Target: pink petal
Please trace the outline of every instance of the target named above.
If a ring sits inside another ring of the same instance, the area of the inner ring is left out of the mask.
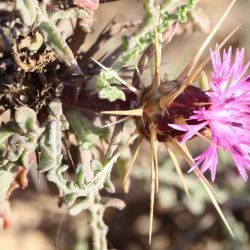
[[[208,124],[207,122],[203,122],[203,123],[196,125],[180,124],[167,124],[171,127],[177,130],[182,131],[187,131],[187,132],[183,138],[181,142],[182,143],[184,143],[194,136],[196,133]]]
[[[74,0],[74,4],[82,8],[84,8],[90,11],[92,11],[96,10],[99,6],[99,0]]]

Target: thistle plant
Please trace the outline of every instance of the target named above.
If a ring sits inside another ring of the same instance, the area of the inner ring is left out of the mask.
[[[232,58],[232,48],[224,51],[222,58],[220,50],[239,27],[235,28],[210,54],[204,61],[198,64],[204,51],[230,11],[236,1],[232,1],[193,59],[176,79],[168,80],[161,78],[162,49],[169,44],[180,27],[188,21],[192,22],[192,14],[195,10],[198,1],[189,0],[181,4],[177,2],[144,0],[145,18],[136,25],[131,25],[134,30],[130,36],[122,39],[120,46],[101,58],[96,58],[96,54],[103,44],[111,38],[115,23],[111,22],[102,32],[93,45],[85,52],[81,52],[80,48],[93,25],[94,12],[99,8],[99,0],[59,1],[59,4],[46,5],[36,0],[17,0],[13,6],[15,22],[21,17],[22,21],[17,34],[5,32],[1,35],[4,45],[0,45],[3,57],[10,57],[10,62],[1,75],[1,112],[10,111],[9,120],[1,124],[0,133],[0,214],[5,227],[9,226],[11,215],[8,199],[16,187],[27,187],[27,175],[31,168],[35,168],[40,174],[45,174],[47,181],[57,186],[60,200],[69,207],[69,213],[73,216],[87,209],[90,214],[90,228],[93,235],[93,249],[98,250],[108,249],[106,238],[108,229],[103,220],[105,210],[109,207],[122,209],[126,206],[120,199],[107,197],[101,192],[115,193],[116,187],[112,180],[112,171],[118,165],[123,152],[133,145],[132,156],[126,167],[120,169],[121,182],[125,191],[128,191],[131,170],[144,142],[150,142],[151,152],[150,210],[149,243],[151,242],[155,196],[159,190],[161,174],[158,164],[158,145],[163,144],[175,167],[175,178],[179,178],[188,198],[191,194],[180,164],[178,155],[184,159],[203,187],[231,235],[233,231],[216,200],[213,187],[203,174],[209,169],[214,183],[218,161],[218,151],[224,150],[230,152],[243,179],[247,181],[247,172],[250,168],[249,149],[250,139],[248,135],[249,129],[249,62],[244,65],[244,49],[236,51],[235,59]],[[199,137],[210,144],[207,150],[193,160],[186,143],[195,137]],[[205,90],[192,84],[202,79],[202,71],[211,60],[213,69],[209,90]],[[67,40],[63,35],[58,24],[61,19],[76,20],[72,35]],[[154,65],[151,82],[145,84],[142,80],[143,73],[149,66],[149,61]],[[129,133],[127,141],[123,141],[124,124],[128,121],[133,122],[133,129]],[[116,120],[111,122],[111,117]]]

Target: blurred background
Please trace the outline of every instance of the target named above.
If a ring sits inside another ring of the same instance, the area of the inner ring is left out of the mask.
[[[105,214],[105,221],[109,227],[108,240],[110,249],[127,250],[171,250],[244,250],[250,249],[249,237],[250,229],[250,182],[245,183],[239,176],[228,154],[221,154],[217,177],[214,186],[217,192],[217,198],[236,236],[232,238],[229,234],[202,187],[195,177],[191,173],[185,177],[191,192],[191,199],[187,199],[182,189],[181,184],[168,157],[164,147],[160,148],[160,189],[155,206],[155,215],[153,225],[153,235],[151,247],[148,243],[150,188],[150,162],[149,145],[145,143],[133,169],[129,194],[123,193],[120,182],[114,170],[114,182],[117,188],[115,195],[125,201],[127,207],[121,211],[110,208]],[[89,250],[89,238],[90,240],[87,212],[75,217],[69,216],[66,206],[58,208],[58,196],[55,189],[42,180],[38,184],[36,173],[30,175],[31,181],[28,189],[24,191],[20,190],[15,191],[11,198],[12,224],[9,230],[0,230],[0,250]],[[214,26],[230,2],[229,0],[203,0],[198,4],[197,15],[197,20],[200,24],[200,29],[195,28],[188,24],[183,29],[163,51],[162,67],[161,71],[164,77],[174,79],[188,63],[200,46],[210,28]],[[238,25],[243,24],[239,30],[230,40],[225,47],[232,46],[234,49],[238,47],[245,47],[247,56],[249,59],[250,45],[250,0],[239,0],[236,4],[210,45],[211,49],[221,41]],[[94,42],[101,29],[114,17],[121,22],[141,19],[143,15],[143,0],[121,0],[120,1],[102,4],[95,15],[95,33],[89,36],[86,43],[81,49],[85,50]],[[193,140],[189,143],[194,156],[198,154],[205,146],[198,140]],[[102,48],[104,52],[121,44],[119,36]],[[144,76],[144,82],[150,82],[150,70]],[[127,153],[120,163],[125,162],[131,156]],[[188,167],[183,163],[183,172],[187,171]],[[204,56],[209,55],[206,49]],[[126,124],[128,129],[132,124]]]

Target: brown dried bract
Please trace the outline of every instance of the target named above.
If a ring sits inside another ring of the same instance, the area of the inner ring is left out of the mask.
[[[54,51],[49,50],[49,48],[43,43],[43,39],[42,35],[38,32],[37,31],[34,35],[25,37],[19,37],[19,39],[14,43],[13,48],[12,47],[15,62],[19,65],[20,68],[26,72],[29,72],[40,71],[48,64],[56,59],[56,55],[55,55]]]

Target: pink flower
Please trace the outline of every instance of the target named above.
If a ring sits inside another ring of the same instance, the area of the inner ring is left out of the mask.
[[[210,84],[211,89],[208,93],[210,105],[194,111],[194,114],[190,117],[190,121],[201,122],[197,125],[171,125],[172,128],[187,132],[182,141],[186,141],[200,130],[205,128],[209,128],[211,132],[211,138],[212,142],[208,149],[195,159],[196,161],[195,167],[202,164],[201,171],[204,172],[209,169],[211,173],[211,178],[214,182],[218,160],[218,150],[224,150],[230,153],[240,174],[245,181],[248,179],[247,170],[250,170],[250,74],[247,74],[250,62],[244,65],[244,49],[237,49],[234,61],[232,59],[232,50],[230,47],[227,53],[225,50],[221,59],[220,52],[216,52],[210,51],[213,68],[212,80]]]
[[[97,10],[97,9],[99,6],[99,0],[74,0],[74,4],[82,8],[84,8],[90,11],[92,11]]]

